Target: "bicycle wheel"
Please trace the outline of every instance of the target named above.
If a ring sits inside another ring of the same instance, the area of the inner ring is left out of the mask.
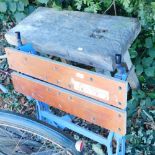
[[[24,117],[18,114],[0,110],[0,155],[53,155],[63,155],[72,154],[74,155],[81,154],[75,150],[75,142],[69,137],[57,129],[53,127],[39,121],[34,120],[24,116]]]

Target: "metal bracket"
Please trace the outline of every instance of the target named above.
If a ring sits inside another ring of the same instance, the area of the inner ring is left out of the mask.
[[[50,109],[49,105],[47,105],[47,104],[40,101],[36,101],[36,113],[37,119],[38,119],[47,123],[51,125],[61,129],[63,130],[67,127],[62,124],[64,123],[59,124],[61,123],[58,123],[54,120],[47,117],[45,116],[47,115],[43,115],[43,111],[44,112],[52,113]],[[61,120],[65,120],[69,122],[73,122],[72,121],[75,117],[72,115],[65,115],[59,118],[63,119]]]
[[[72,122],[73,116],[69,115],[66,115],[62,117],[57,116],[53,114],[49,111],[49,109],[48,105],[42,102],[38,101],[37,102],[36,106],[37,108],[37,113],[38,119],[39,119],[48,123],[58,128],[64,129],[67,128],[84,136],[97,142],[106,146],[107,147],[107,151],[108,155],[114,155],[113,152],[112,142],[114,138],[116,140],[117,148],[116,146],[116,151],[115,155],[125,155],[125,138],[119,135],[114,133],[115,132],[109,132],[108,137],[106,138],[102,136],[90,131],[79,126],[73,123]]]
[[[116,54],[115,58],[117,71],[115,75],[114,76],[115,78],[125,81],[127,80],[128,73],[127,75],[126,69],[123,65],[122,67],[122,59],[121,61],[122,57],[120,54]]]

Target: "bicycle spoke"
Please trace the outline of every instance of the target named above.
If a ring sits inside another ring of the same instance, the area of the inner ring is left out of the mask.
[[[21,137],[17,143],[16,147],[14,148],[13,153],[14,155],[14,151],[15,152],[17,148],[20,148],[19,145],[22,139],[24,134],[26,133],[24,131]]]
[[[1,117],[6,114],[4,112],[0,117],[0,155],[51,155],[63,155],[72,154],[65,148],[70,148],[71,152],[72,152],[70,146],[73,146],[73,142],[67,137],[59,132],[54,128],[46,126],[43,124],[35,122],[32,120],[25,119],[24,123],[21,116],[21,118],[20,123],[14,119],[11,118],[16,115],[11,115],[8,123],[8,118],[5,125],[4,121],[6,117]],[[36,127],[32,125],[34,124],[33,123],[37,126]],[[33,122],[31,125],[28,123],[30,123]],[[68,143],[64,143],[63,140],[66,142]],[[8,114],[5,115],[8,117]],[[32,126],[34,127],[32,129],[31,126]],[[22,126],[20,126],[21,122]],[[24,126],[23,124],[25,124],[25,128]],[[11,122],[10,119],[12,120]]]
[[[13,155],[24,154],[29,155],[27,154],[38,155],[60,155],[67,154],[65,150],[61,149],[63,148],[58,146],[60,145],[55,146],[54,147],[55,143],[54,144],[45,139],[37,137],[37,135],[35,134],[27,133],[24,131],[17,131],[17,129],[13,129],[3,128],[0,127],[0,155],[9,155],[10,150],[11,151]],[[5,148],[3,147],[4,145],[5,147]]]
[[[52,149],[53,150],[41,151],[43,152],[32,153],[32,155],[52,155],[50,154],[55,155],[65,155],[66,151],[62,150],[58,152],[57,151]]]

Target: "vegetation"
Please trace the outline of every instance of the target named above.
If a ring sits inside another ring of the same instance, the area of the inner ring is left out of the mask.
[[[53,7],[59,9],[77,10],[82,11],[98,13],[102,13],[117,15],[130,16],[139,18],[142,26],[142,30],[141,33],[130,49],[130,54],[133,61],[136,67],[136,72],[138,76],[141,83],[141,90],[136,91],[132,91],[132,97],[128,103],[128,117],[129,115],[128,124],[128,133],[127,138],[128,142],[127,153],[132,154],[141,154],[148,155],[155,154],[155,142],[152,140],[155,136],[155,121],[154,123],[155,115],[155,1],[153,0],[73,0],[75,1],[69,0],[0,0],[0,31],[5,25],[8,29],[8,24],[12,26],[34,10],[36,7],[41,6]]]

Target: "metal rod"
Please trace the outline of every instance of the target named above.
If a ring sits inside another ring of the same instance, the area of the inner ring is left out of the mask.
[[[94,133],[77,125],[75,125],[75,124],[62,119],[62,118],[59,117],[55,115],[50,113],[51,112],[41,111],[41,115],[44,117],[54,121],[55,122],[59,124],[64,124],[62,125],[69,129],[85,136],[86,137],[95,141],[106,146],[109,144],[109,140],[108,139],[96,134],[97,133]]]
[[[0,85],[0,91],[1,89],[3,93],[8,93],[8,89],[4,86],[1,84]]]

